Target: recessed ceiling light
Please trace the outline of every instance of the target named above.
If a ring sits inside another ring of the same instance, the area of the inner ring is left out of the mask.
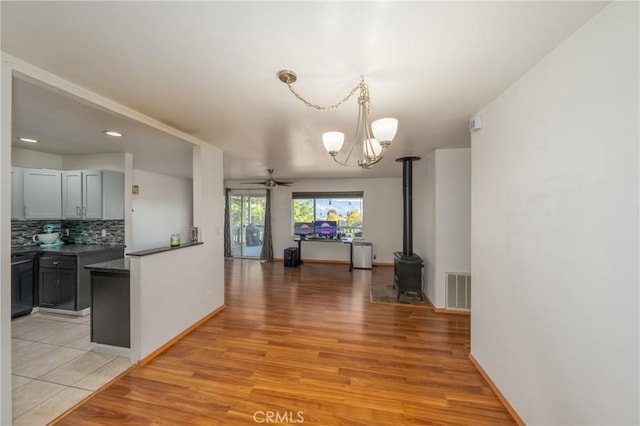
[[[32,143],[37,143],[40,142],[36,139],[28,138],[24,137],[20,137],[19,140],[23,142]]]
[[[123,135],[122,133],[115,131],[109,130],[105,130],[104,133],[110,136],[115,137],[122,137]]]

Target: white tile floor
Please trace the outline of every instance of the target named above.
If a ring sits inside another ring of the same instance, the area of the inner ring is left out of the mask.
[[[90,316],[79,317],[37,312],[29,316],[17,318],[12,321],[12,368],[13,426],[26,425],[30,426],[45,425],[55,418],[130,367],[129,358],[120,357],[92,352],[93,345],[90,341]]]

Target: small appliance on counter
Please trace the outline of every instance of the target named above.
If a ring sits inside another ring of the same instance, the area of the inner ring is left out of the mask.
[[[43,248],[60,246],[65,244],[60,237],[62,228],[61,229],[61,224],[47,224],[42,227],[44,232],[33,236],[33,242],[40,243],[39,247]]]

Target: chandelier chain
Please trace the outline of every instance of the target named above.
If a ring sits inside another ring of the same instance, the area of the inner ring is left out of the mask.
[[[295,71],[283,69],[276,73],[280,81],[286,84],[291,93],[308,107],[321,111],[326,111],[336,109],[349,100],[359,91],[358,102],[358,115],[352,141],[346,153],[342,151],[342,159],[338,158],[344,143],[344,133],[337,131],[325,132],[322,136],[324,146],[335,162],[343,166],[364,168],[369,169],[381,160],[385,151],[390,145],[395,135],[397,128],[397,120],[393,118],[386,118],[370,123],[371,103],[369,89],[363,75],[360,82],[343,98],[338,102],[332,105],[326,106],[311,103],[295,90],[292,85],[298,79]],[[357,164],[349,164],[355,151],[356,146],[362,146],[361,158],[357,160]],[[372,131],[376,128],[376,134]]]
[[[336,109],[350,99],[359,89],[364,90],[368,93],[368,90],[363,77],[362,80],[341,100],[337,103],[332,105],[326,106],[317,105],[310,102],[306,100],[303,96],[296,92],[291,83],[287,82],[286,83],[289,89],[298,99],[304,103],[307,107],[314,108],[321,111],[326,111]]]

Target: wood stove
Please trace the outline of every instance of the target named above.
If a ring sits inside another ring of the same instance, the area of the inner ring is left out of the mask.
[[[416,293],[419,295],[421,300],[423,300],[422,289],[422,270],[424,266],[424,260],[413,252],[412,231],[412,162],[420,159],[420,157],[403,157],[396,160],[403,163],[403,252],[394,252],[394,286],[398,291],[397,299],[403,292]]]

